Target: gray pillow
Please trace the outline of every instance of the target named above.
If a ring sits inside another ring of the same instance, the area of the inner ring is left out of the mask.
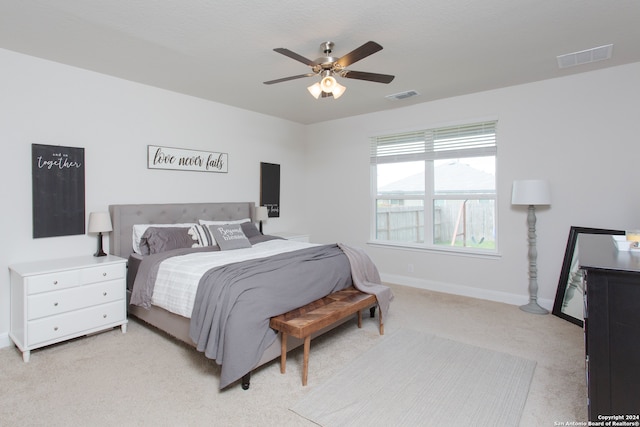
[[[250,239],[253,237],[262,235],[262,234],[253,223],[249,222],[246,222],[241,224],[242,230],[247,238]]]
[[[194,243],[192,236],[188,234],[189,228],[183,227],[148,227],[143,234],[140,240],[140,249],[142,255],[155,254],[175,249],[188,248],[192,247]]]
[[[241,224],[226,225],[210,225],[209,228],[217,243],[221,250],[230,250],[234,249],[247,248],[252,246],[251,244],[243,232]]]

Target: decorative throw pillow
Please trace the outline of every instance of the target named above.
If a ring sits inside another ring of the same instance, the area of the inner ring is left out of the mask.
[[[139,254],[143,254],[140,245],[140,241],[142,236],[148,227],[160,227],[164,228],[167,227],[171,227],[175,228],[177,227],[189,229],[194,223],[177,223],[175,224],[137,224],[133,225],[132,232],[132,244],[134,252]]]
[[[248,239],[250,239],[254,237],[262,235],[262,234],[254,224],[250,222],[246,222],[241,224],[242,229],[245,235]]]
[[[234,220],[207,220],[199,219],[199,224],[202,225],[209,225],[207,226],[219,225],[240,224],[248,222],[251,222],[250,218],[242,218],[244,219]]]
[[[188,248],[192,247],[193,241],[191,237],[188,233],[189,229],[184,227],[148,227],[143,234],[140,240],[140,249],[142,255],[155,254],[175,249]]]
[[[242,230],[241,224],[234,224],[232,225],[225,225],[211,226],[210,229],[221,250],[228,250],[244,248],[248,248],[252,246]]]
[[[200,247],[215,246],[216,242],[214,238],[211,233],[210,229],[205,225],[198,225],[196,224],[191,227],[188,232],[192,239],[193,247]]]

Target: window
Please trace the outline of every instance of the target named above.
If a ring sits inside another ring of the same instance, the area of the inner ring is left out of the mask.
[[[377,242],[436,248],[448,247],[463,250],[471,248],[496,252],[496,182],[495,177],[497,148],[496,135],[496,121],[471,124],[382,136],[372,138],[371,151],[374,226],[372,230],[373,240]]]

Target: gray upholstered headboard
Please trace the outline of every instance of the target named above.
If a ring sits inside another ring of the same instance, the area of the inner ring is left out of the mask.
[[[254,219],[255,202],[231,202],[227,203],[191,203],[169,204],[136,204],[110,205],[109,210],[114,230],[109,235],[109,253],[126,258],[133,252],[132,232],[134,224],[161,224],[198,222],[199,219],[216,220],[234,220],[246,218]]]

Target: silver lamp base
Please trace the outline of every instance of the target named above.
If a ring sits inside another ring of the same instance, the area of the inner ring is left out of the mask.
[[[528,304],[520,306],[519,308],[524,311],[529,313],[536,314],[547,314],[550,312],[549,311],[541,307],[534,301],[530,301]]]

